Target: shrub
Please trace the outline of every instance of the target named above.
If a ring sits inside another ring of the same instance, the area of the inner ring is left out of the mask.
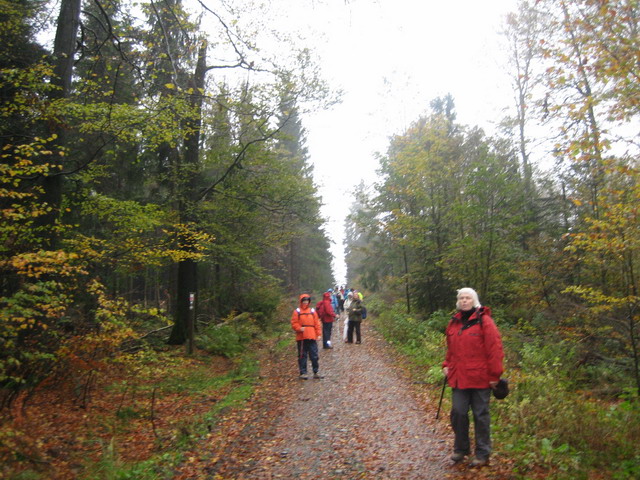
[[[500,326],[506,355],[506,371],[511,384],[511,393],[505,401],[493,402],[491,410],[496,451],[510,458],[515,464],[514,473],[526,476],[529,471],[545,469],[556,479],[590,478],[595,471],[599,479],[605,476],[619,480],[639,479],[640,463],[637,446],[640,442],[640,402],[634,389],[629,389],[617,398],[612,395],[609,400],[597,399],[591,389],[593,380],[602,379],[607,384],[616,380],[616,370],[610,365],[583,365],[581,352],[576,344],[546,334],[526,323],[516,325],[504,321],[496,309],[494,318]],[[375,304],[377,314],[374,320],[377,330],[416,366],[413,376],[433,385],[441,385],[442,375],[440,366],[445,350],[443,331],[449,319],[449,312],[438,311],[422,321],[417,315],[408,315],[403,305]]]
[[[197,340],[201,348],[214,355],[220,355],[230,358],[237,356],[245,351],[252,339],[256,337],[260,330],[254,318],[248,313],[244,313],[240,315],[226,319],[224,323],[207,326]]]

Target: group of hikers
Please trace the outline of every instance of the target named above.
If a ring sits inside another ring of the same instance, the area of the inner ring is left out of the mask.
[[[474,455],[469,463],[470,467],[481,467],[488,463],[491,451],[489,402],[492,394],[497,398],[504,398],[508,392],[507,382],[502,379],[504,356],[500,332],[491,316],[491,310],[481,305],[476,291],[471,288],[463,288],[457,291],[456,309],[445,330],[447,350],[442,366],[445,385],[452,387],[452,404],[450,420],[454,434],[453,453],[450,458],[455,464],[463,461],[471,452],[469,410],[473,415],[475,438]],[[322,338],[324,350],[333,348],[331,342],[333,322],[346,311],[347,324],[343,338],[346,343],[353,343],[355,331],[356,345],[361,343],[360,325],[366,313],[362,294],[352,289],[336,288],[324,292],[322,300],[312,307],[310,294],[302,293],[299,298],[299,306],[292,312],[291,325],[296,334],[298,356],[299,378],[307,380],[307,357],[311,362],[314,379],[321,379],[317,341]]]
[[[308,360],[310,360],[314,379],[323,379],[319,372],[319,355],[317,341],[322,337],[323,349],[332,349],[332,336],[333,324],[344,312],[346,319],[343,338],[346,343],[354,343],[354,332],[356,344],[361,344],[361,323],[366,314],[362,293],[345,287],[329,289],[323,293],[323,297],[313,308],[310,294],[304,293],[299,296],[299,305],[293,312],[291,318],[291,325],[296,334],[298,356],[299,378],[304,380],[308,379]]]

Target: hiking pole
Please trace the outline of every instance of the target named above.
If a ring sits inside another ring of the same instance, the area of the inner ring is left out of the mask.
[[[440,399],[437,412],[435,419],[438,420],[443,400],[443,398],[445,390],[447,383],[447,377],[445,374]]]

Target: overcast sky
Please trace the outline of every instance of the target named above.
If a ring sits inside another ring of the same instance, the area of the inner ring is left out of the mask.
[[[308,0],[281,0],[271,5],[289,5],[288,19],[313,34],[312,48],[320,54],[325,77],[335,87],[345,91],[342,103],[327,111],[319,112],[304,119],[308,140],[307,144],[324,204],[323,213],[328,219],[327,231],[333,241],[334,271],[337,282],[344,282],[346,272],[343,239],[344,220],[352,200],[350,193],[362,178],[369,184],[376,180],[375,152],[385,153],[390,135],[403,132],[410,123],[426,112],[433,98],[451,93],[455,100],[459,123],[483,126],[488,132],[504,116],[503,109],[510,105],[512,96],[504,66],[506,61],[500,33],[505,13],[516,9],[516,0],[438,0]]]
[[[337,283],[345,283],[346,267],[344,260],[344,222],[353,199],[351,193],[363,179],[368,185],[376,181],[377,152],[385,154],[390,136],[401,133],[421,115],[427,113],[431,100],[451,93],[455,101],[458,123],[483,127],[489,135],[513,103],[510,82],[504,66],[507,61],[502,34],[505,14],[517,8],[517,0],[268,0],[218,0],[230,6],[247,9],[235,15],[240,20],[258,15],[265,30],[259,32],[258,44],[267,51],[274,51],[284,59],[289,53],[280,42],[269,44],[270,30],[302,37],[296,43],[313,51],[319,59],[323,76],[334,89],[344,91],[342,102],[330,109],[303,116],[309,155],[315,170],[315,181],[324,202],[322,213],[327,220],[326,230],[332,240],[333,268]],[[185,0],[195,6],[206,4],[210,0]],[[212,32],[219,28],[218,21],[213,19]]]

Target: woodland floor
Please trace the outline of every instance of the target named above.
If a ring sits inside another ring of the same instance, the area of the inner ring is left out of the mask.
[[[452,436],[448,423],[448,412],[441,412],[440,420],[436,421],[437,401],[427,394],[425,385],[414,384],[399,366],[390,348],[367,323],[363,321],[363,341],[361,345],[344,343],[334,326],[334,349],[327,350],[320,348],[320,368],[323,379],[299,380],[294,347],[280,358],[265,365],[261,389],[241,415],[232,415],[223,421],[221,427],[194,451],[175,479],[261,479],[382,479],[396,480],[466,478],[514,479],[506,462],[495,456],[491,464],[480,469],[471,469],[465,464],[453,465],[450,460]]]
[[[472,470],[464,463],[453,466],[449,459],[453,435],[448,424],[448,411],[443,407],[439,420],[435,421],[439,391],[435,393],[432,386],[413,382],[399,358],[367,321],[363,322],[363,344],[344,344],[337,329],[343,327],[342,320],[334,328],[334,349],[320,351],[321,380],[302,380],[298,378],[295,344],[291,343],[284,351],[261,354],[261,373],[253,394],[242,408],[223,409],[218,422],[209,425],[210,432],[196,441],[177,466],[165,468],[158,479],[192,480],[297,479],[355,480],[360,479],[399,480],[463,478],[486,479],[515,479],[508,460],[495,453],[489,466]],[[43,478],[61,480],[117,478],[105,467],[144,461],[172,448],[185,431],[186,420],[202,424],[202,416],[225,397],[230,385],[220,387],[156,392],[157,378],[123,378],[118,381],[126,388],[113,389],[114,377],[96,380],[89,403],[81,407],[82,392],[50,387],[17,404],[12,415],[2,419],[0,434],[0,478]],[[182,366],[206,377],[223,375],[234,366],[221,357],[181,358]],[[37,477],[14,476],[25,469],[40,472]],[[86,465],[99,466],[94,475]]]

